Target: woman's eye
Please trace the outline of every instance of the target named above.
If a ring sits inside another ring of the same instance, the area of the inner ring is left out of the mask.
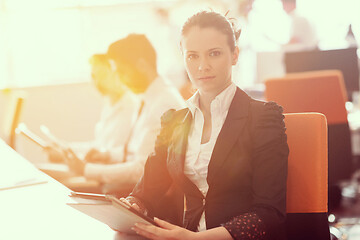
[[[212,56],[218,56],[222,53],[219,51],[212,51],[212,53],[211,51],[209,55]]]
[[[199,57],[195,54],[189,54],[187,57],[188,60],[192,60],[197,58]]]

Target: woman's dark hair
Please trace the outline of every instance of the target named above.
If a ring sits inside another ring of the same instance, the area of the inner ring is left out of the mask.
[[[182,35],[185,36],[189,31],[192,27],[197,26],[201,28],[214,28],[219,31],[223,33],[227,36],[228,41],[231,51],[235,51],[236,43],[240,35],[241,31],[240,29],[237,30],[234,23],[231,21],[234,19],[228,19],[224,16],[216,12],[210,11],[202,11],[195,14],[189,18],[184,24],[182,28]]]

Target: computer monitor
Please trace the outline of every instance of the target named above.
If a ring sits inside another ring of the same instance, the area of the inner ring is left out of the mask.
[[[349,48],[345,49],[339,49],[322,51],[318,50],[311,51],[291,52],[286,52],[284,57],[285,65],[285,69],[286,73],[300,72],[321,70],[336,69],[342,71],[344,78],[344,80],[348,95],[348,98],[351,102],[352,98],[352,93],[355,91],[359,91],[359,69],[357,53],[356,54],[357,48]]]

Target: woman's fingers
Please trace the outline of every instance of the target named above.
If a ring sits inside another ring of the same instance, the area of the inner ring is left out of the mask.
[[[161,227],[159,227],[152,225],[147,224],[137,223],[135,225],[132,229],[138,234],[151,239],[166,239],[171,234],[170,230],[172,230],[176,228],[176,226],[169,223],[165,221],[155,218],[155,222]]]
[[[157,239],[161,236],[163,236],[163,234],[159,233],[158,229],[159,230],[163,230],[159,228],[154,226],[138,223],[131,229],[133,230],[138,234],[147,238],[152,239]]]
[[[124,199],[123,197],[119,199],[121,202],[129,206],[130,208],[131,206],[131,205],[129,201],[125,198]]]
[[[141,210],[139,206],[135,203],[134,202],[131,206],[131,207],[140,212]]]
[[[84,158],[86,162],[93,162],[93,155],[95,155],[97,151],[96,149],[92,148],[87,152],[87,153]]]
[[[86,162],[97,163],[107,164],[110,163],[110,153],[104,149],[99,149],[91,148],[93,149],[89,150],[84,159],[85,159]]]
[[[177,226],[174,225],[170,223],[155,217],[154,220],[160,227],[171,230],[176,228]]]
[[[120,198],[119,200],[130,207],[131,207],[140,212],[141,209],[140,208],[136,203],[131,204],[126,198]]]
[[[58,150],[58,149],[50,145],[44,148],[45,153],[48,155],[48,158],[50,162],[57,162],[55,163],[65,162],[65,156],[63,152]]]
[[[161,227],[159,227],[152,225],[140,223],[136,223],[134,227],[131,229],[133,230],[138,234],[147,238],[158,240],[175,239],[179,240],[182,239],[195,239],[195,233],[185,229],[169,223],[165,221],[155,218],[155,222]]]

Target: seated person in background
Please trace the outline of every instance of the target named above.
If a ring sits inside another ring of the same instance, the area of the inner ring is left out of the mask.
[[[288,51],[298,51],[313,50],[317,49],[318,42],[318,38],[314,27],[312,23],[305,17],[300,15],[296,9],[297,0],[282,0],[283,9],[288,15],[290,19],[290,32],[289,39],[288,43],[283,46],[283,50]]]
[[[117,73],[114,69],[114,63],[106,54],[95,54],[90,59],[92,80],[96,88],[104,96],[104,104],[100,119],[95,128],[94,141],[90,142],[80,142],[66,144],[80,156],[84,156],[83,162],[112,163],[121,159],[125,144],[128,140],[130,135],[131,129],[136,119],[137,113],[140,103],[137,97],[121,82]],[[54,144],[46,149],[50,162],[65,162],[66,154]]]
[[[192,82],[198,90],[187,102],[187,108],[176,111],[169,111],[163,115],[161,131],[156,141],[155,152],[149,156],[145,166],[144,175],[128,197],[120,199],[143,213],[165,219],[175,224],[171,224],[163,220],[155,219],[160,227],[137,223],[132,230],[150,239],[258,239],[285,239],[286,193],[287,166],[289,151],[281,107],[273,102],[262,102],[251,98],[232,82],[232,66],[236,65],[239,52],[236,42],[240,34],[223,15],[214,12],[202,11],[189,18],[182,28],[181,48],[184,56],[185,67]],[[161,201],[166,193],[167,201]]]
[[[124,151],[119,155],[117,160],[119,163],[112,164],[84,163],[74,158],[69,158],[70,168],[89,179],[93,179],[103,183],[103,193],[107,193],[120,192],[132,189],[142,175],[145,162],[148,156],[154,148],[156,136],[159,134],[161,125],[160,118],[163,113],[172,108],[180,109],[186,104],[176,88],[165,82],[157,73],[156,54],[153,47],[147,38],[143,35],[136,34],[132,34],[124,38],[111,44],[107,54],[110,59],[114,60],[117,73],[121,81],[125,85],[140,98],[141,102],[137,118],[133,127],[130,124],[126,127],[131,128],[131,133],[128,141],[124,146]]]

